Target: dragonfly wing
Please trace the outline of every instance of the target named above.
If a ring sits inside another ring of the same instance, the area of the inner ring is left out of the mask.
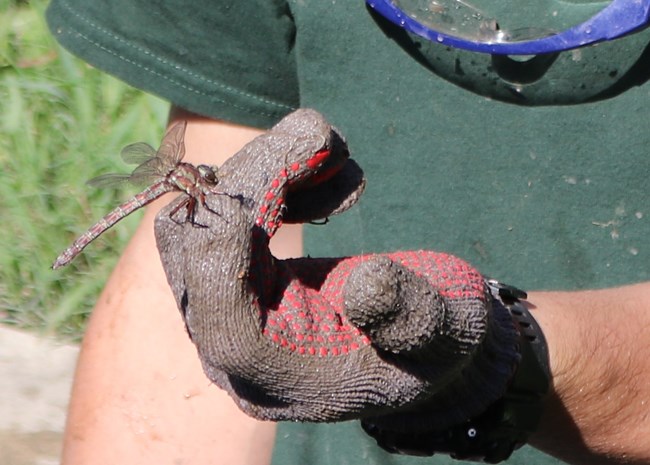
[[[86,184],[95,188],[113,187],[123,183],[128,183],[136,185],[142,185],[149,184],[153,181],[161,177],[156,169],[152,169],[150,166],[144,165],[140,165],[135,171],[130,174],[111,173],[98,176],[89,180]]]
[[[94,187],[105,187],[127,181],[136,184],[145,184],[165,176],[176,167],[185,154],[184,135],[187,122],[183,121],[173,125],[166,133],[158,151],[145,142],[137,142],[124,147],[121,152],[122,159],[129,164],[139,164],[130,175],[120,174],[108,174],[99,176],[90,180],[88,184]]]
[[[158,163],[155,149],[148,144],[142,142],[138,142],[124,147],[121,152],[121,157],[127,163],[140,165],[130,174],[111,173],[98,176],[87,181],[87,185],[98,188],[113,186],[126,182],[137,184],[143,183],[154,178],[159,177],[158,172],[150,165]]]
[[[87,185],[97,188],[101,188],[105,187],[118,185],[125,182],[130,182],[132,177],[131,175],[113,173],[101,175],[87,181]]]
[[[160,158],[156,157],[146,161],[137,167],[130,175],[131,181],[136,184],[140,184],[149,183],[166,175],[169,170]]]
[[[171,170],[182,160],[185,154],[184,136],[187,124],[187,121],[180,121],[169,128],[164,136],[157,154],[158,158],[162,160],[163,166]]]
[[[152,146],[144,142],[139,142],[128,145],[122,149],[121,154],[122,159],[127,163],[140,165],[148,161],[157,156],[156,151]]]

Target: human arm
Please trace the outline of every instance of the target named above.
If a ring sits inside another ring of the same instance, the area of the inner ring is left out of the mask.
[[[572,464],[628,463],[643,464],[650,463],[650,349],[650,282],[602,290],[569,292],[531,292],[528,299],[535,317],[542,327],[548,342],[553,383],[539,429],[531,438],[532,445]]]
[[[228,288],[234,290],[241,287],[241,292],[255,291],[255,280],[251,281],[250,287],[244,279],[247,275],[253,276],[257,274],[253,265],[242,264],[242,268],[236,267],[233,273],[230,260],[219,265],[220,257],[234,257],[238,260],[246,260],[247,254],[238,252],[239,245],[231,238],[243,238],[247,236],[248,215],[245,211],[257,212],[259,210],[254,206],[260,201],[254,190],[250,192],[245,178],[239,177],[235,180],[230,178],[224,166],[223,190],[222,194],[211,197],[210,212],[219,212],[218,216],[210,215],[204,216],[200,220],[206,229],[196,228],[189,224],[181,234],[169,233],[175,230],[180,231],[181,225],[175,221],[171,221],[166,214],[159,217],[160,223],[156,225],[159,242],[159,247],[164,256],[164,261],[170,282],[174,288],[178,303],[182,307],[186,323],[194,341],[199,348],[199,353],[207,369],[207,374],[219,384],[227,388],[238,401],[243,408],[257,416],[276,419],[308,419],[314,417],[313,421],[321,421],[326,418],[330,420],[345,418],[356,415],[352,412],[346,412],[345,405],[351,404],[354,408],[358,408],[361,402],[365,402],[365,398],[356,396],[357,392],[353,388],[348,392],[349,396],[339,399],[337,403],[331,395],[341,390],[342,383],[347,383],[344,373],[335,367],[340,365],[341,360],[334,351],[335,347],[331,347],[332,353],[335,357],[325,357],[331,349],[326,348],[325,352],[318,352],[321,356],[317,358],[310,358],[299,357],[301,382],[296,382],[291,376],[291,367],[296,360],[284,351],[279,351],[271,345],[268,350],[264,350],[265,345],[264,338],[254,338],[256,343],[261,343],[264,347],[254,350],[252,356],[245,351],[241,353],[241,349],[249,347],[248,343],[253,341],[244,340],[243,334],[256,334],[254,319],[252,329],[247,322],[245,300],[241,301],[237,290],[233,295],[234,301],[223,301],[221,292],[215,292],[214,289],[219,289],[219,285],[224,285]],[[290,155],[283,151],[266,151],[268,141],[275,140],[282,141],[291,134],[291,124],[288,119],[286,125],[277,129],[277,132],[268,134],[270,139],[262,138],[237,156],[243,160],[249,160],[249,155],[254,155],[258,162],[252,165],[257,169],[264,170],[264,166],[275,157],[280,157],[279,161],[293,165],[293,158],[286,158]],[[382,377],[376,370],[393,370],[372,361],[372,352],[366,352],[365,361],[361,366],[355,365],[355,358],[351,355],[342,357],[343,369],[348,371],[352,370],[355,384],[361,384],[366,387],[364,393],[373,391],[372,384],[365,385],[363,380],[369,381],[365,375],[372,374]],[[433,391],[434,395],[438,396],[431,400],[432,404],[427,404],[440,414],[440,408],[466,405],[467,397],[451,400],[449,395],[442,396],[447,400],[441,403],[437,391]],[[271,374],[271,378],[266,379],[266,375],[258,378],[248,372],[242,362],[246,364],[253,363],[252,369],[255,373],[255,363],[264,363],[266,374]],[[320,372],[321,382],[317,393],[312,391],[307,381],[311,372],[308,368],[313,364],[317,369],[313,373],[317,376]],[[264,390],[269,398],[258,405],[254,396],[256,380],[265,386]],[[432,278],[434,283],[443,285],[440,292],[444,292],[444,286],[449,285],[450,281],[446,278],[443,283],[436,278],[436,266],[419,270]],[[449,296],[446,302],[447,311],[442,313],[452,314],[458,311],[460,316],[470,309],[457,308],[453,297]],[[270,410],[263,405],[275,405],[272,401],[275,395],[271,392],[280,392],[283,400],[289,410],[282,410],[278,404]],[[393,415],[393,405],[386,411],[380,397],[373,399],[379,403],[373,405],[370,415],[377,415],[377,408],[384,408],[382,415]],[[339,374],[343,374],[344,379],[335,383],[337,391],[329,390],[325,381],[322,377],[323,372],[326,376],[338,379]],[[578,346],[572,346],[568,348],[569,353],[574,353],[585,340],[574,336],[568,331],[570,341]],[[253,301],[257,301],[262,307],[251,309],[253,316],[258,315],[260,311],[265,315],[264,300],[269,297],[253,297]],[[280,356],[280,352],[288,357],[286,361],[278,371],[268,368],[275,364],[274,359]],[[324,137],[317,146],[309,149],[305,156],[305,160],[312,160],[313,153],[322,153],[320,145],[328,139]],[[298,307],[294,300],[286,302],[287,307],[279,312],[284,312],[293,307],[305,309],[308,314],[309,302],[305,302]],[[562,334],[563,324],[547,324],[546,329],[555,334]],[[324,291],[322,295],[325,299],[336,298],[336,289],[333,294],[327,294],[327,287],[324,283],[317,287]],[[395,373],[395,380],[398,384],[408,378],[408,369],[401,373]],[[433,260],[438,262],[440,256],[432,255],[422,252],[415,252],[416,256],[427,256],[426,260]],[[576,439],[568,435],[563,435],[560,441],[555,441],[558,448],[562,441],[569,444]],[[333,279],[335,283],[342,277],[350,284],[352,274],[347,275],[348,271],[343,271],[343,275]],[[473,378],[463,375],[463,380],[459,386],[465,390],[470,389],[466,383]],[[558,352],[551,355],[555,356],[561,355],[565,348],[555,342],[551,342]],[[447,266],[439,263],[445,270],[443,274],[449,273],[453,277],[459,271],[443,267]],[[320,262],[316,259],[303,261],[305,267],[311,264],[317,267]],[[289,337],[289,333],[277,332],[278,342],[284,340]],[[244,329],[247,331],[221,331],[229,325],[240,329]],[[253,184],[263,195],[268,192],[263,185]],[[242,202],[241,196],[235,195],[242,188],[248,202]],[[252,391],[239,385],[246,380],[253,383],[250,387]],[[346,312],[349,311],[348,300],[351,294],[348,294],[349,286],[346,285]],[[295,168],[300,169],[301,154],[297,153]],[[428,358],[421,350],[416,356],[423,361]],[[417,411],[412,409],[402,410],[402,414],[411,415]],[[326,404],[321,404],[318,395],[324,395],[328,400]],[[311,408],[318,409],[320,405],[327,405],[332,407],[325,410],[311,410]],[[402,354],[403,350],[391,346],[388,350]],[[484,393],[486,388],[491,386],[488,382],[481,385],[480,391]],[[408,281],[408,286],[414,285],[420,290],[421,283],[416,285],[416,281]],[[241,243],[242,251],[250,250],[246,242]],[[580,321],[573,321],[569,320],[561,323],[579,325]],[[380,381],[384,387],[392,386],[391,381]],[[376,344],[375,332],[371,331],[368,335]],[[367,418],[362,410],[354,410],[362,418]],[[404,258],[394,254],[390,260],[403,260]],[[287,387],[281,381],[288,377],[291,381]],[[356,261],[346,261],[356,268],[360,262]],[[408,363],[408,358],[412,349],[407,349],[406,357],[403,361]],[[405,263],[416,264],[412,255]],[[364,281],[378,275],[374,271],[371,276],[363,277]],[[435,302],[432,302],[431,312],[437,312]],[[296,123],[302,121],[300,114],[294,117]],[[231,237],[230,232],[233,228],[239,232]],[[231,356],[239,362],[232,365],[230,360]],[[374,294],[370,293],[368,297],[372,300],[368,303],[377,302],[372,298]],[[210,287],[200,284],[206,280],[210,283]],[[368,289],[379,289],[384,287],[379,283],[380,287],[372,286]],[[581,460],[579,451],[575,456],[574,460]],[[300,184],[296,190],[301,191],[305,184]],[[221,308],[232,309],[228,312],[221,312]],[[582,316],[578,313],[572,313],[573,318]],[[439,427],[441,418],[437,416],[438,420],[434,420]],[[355,287],[358,291],[365,289],[365,286]],[[479,391],[479,387],[473,387],[467,394],[474,390]],[[397,273],[408,273],[407,269],[403,269]],[[291,339],[286,339],[287,347],[291,344]],[[266,316],[270,319],[275,318],[271,314],[278,312],[274,312]],[[273,328],[273,321],[269,321],[268,327]],[[413,309],[415,311],[422,306],[417,304]],[[418,408],[417,412],[422,420],[422,413]],[[178,253],[179,247],[183,248],[185,252]],[[224,379],[224,374],[235,378]],[[296,141],[305,141],[302,135]],[[255,263],[264,263],[268,260],[255,261]],[[485,364],[482,369],[483,373],[487,373]],[[301,288],[300,279],[295,285]],[[398,359],[394,359],[395,365],[399,366]],[[296,147],[293,143],[289,143],[288,147]],[[278,287],[280,291],[286,287],[282,285]],[[410,308],[409,301],[405,301],[406,306]],[[309,178],[305,172],[306,178],[300,178],[304,181]],[[404,308],[399,304],[394,309]],[[213,319],[217,322],[216,326],[211,323]],[[308,393],[305,398],[302,388]],[[299,268],[294,268],[294,272],[300,272]],[[269,287],[265,286],[265,289],[271,289],[276,286]],[[304,292],[308,293],[312,292],[305,288]],[[230,323],[223,318],[231,318]],[[460,281],[454,284],[463,286]],[[264,220],[260,225],[267,225]],[[387,286],[393,281],[386,281]],[[257,362],[255,357],[261,355]],[[417,299],[417,295],[413,294],[413,298]],[[441,335],[450,334],[445,331]],[[224,339],[232,342],[224,343]],[[435,379],[439,379],[438,375],[434,375]],[[504,340],[505,345],[511,344]],[[430,389],[425,383],[424,388]],[[236,161],[232,166],[238,166]],[[339,314],[340,319],[345,314]],[[390,279],[391,274],[385,275]],[[300,268],[305,272],[307,268]],[[422,438],[426,439],[426,432]],[[239,186],[238,182],[245,183]],[[235,381],[238,387],[234,388]],[[593,450],[587,453],[594,454]],[[298,296],[294,294],[293,300]],[[291,212],[291,207],[286,211]],[[267,266],[272,266],[270,261]],[[363,323],[358,327],[363,328]],[[426,289],[426,283],[422,284]],[[300,348],[300,342],[296,345]],[[314,402],[312,408],[310,402]],[[477,285],[477,281],[472,281]],[[428,292],[423,287],[423,291]],[[408,332],[403,335],[408,336]],[[231,348],[234,352],[230,353]],[[348,259],[339,259],[345,261]],[[330,266],[334,263],[330,262]],[[407,284],[406,280],[403,284]],[[224,347],[227,351],[223,351]]]
[[[616,308],[615,303],[619,301],[616,290],[598,292],[615,292],[611,299],[606,299],[601,295],[596,295],[596,304],[583,296],[576,301],[571,296],[582,294],[541,294],[535,293],[531,295],[530,302],[536,307],[535,314],[544,326],[551,349],[554,373],[556,376],[555,385],[557,393],[566,392],[562,399],[571,399],[577,383],[565,383],[560,375],[563,373],[562,366],[579,367],[568,354],[582,355],[582,347],[590,347],[594,335],[597,341],[602,341],[600,331],[588,331],[584,334],[573,334],[569,329],[579,328],[579,323],[590,321],[597,329],[607,328],[611,323],[606,312],[601,314],[605,324],[598,324],[598,318],[593,317],[594,323],[585,316],[585,311],[589,312],[588,318],[592,318],[595,307],[604,306],[600,299],[609,302],[604,309]],[[586,457],[594,457],[594,452],[578,448],[575,435],[565,433],[572,423],[571,418],[563,418],[552,415],[554,419],[559,417],[558,423],[549,425],[546,420],[539,432],[533,439],[533,443],[563,457],[568,457],[572,463],[586,462]],[[589,422],[577,421],[579,428],[593,429]],[[584,437],[593,445],[594,435],[590,433]],[[612,413],[617,414],[619,405],[615,402],[612,406]],[[587,377],[594,375],[588,370],[578,370]],[[605,427],[605,435],[612,432]],[[596,375],[603,371],[595,368]],[[634,294],[625,292],[626,298]],[[595,438],[602,441],[603,434]],[[566,358],[569,362],[559,363]],[[617,377],[621,381],[626,378]],[[569,457],[567,450],[573,455]],[[592,459],[587,463],[595,463]],[[594,347],[601,348],[597,343]],[[619,334],[617,329],[613,334]],[[552,416],[549,412],[547,419]],[[637,445],[643,441],[636,441]],[[615,392],[613,387],[610,392]],[[582,309],[580,312],[575,309]],[[607,368],[608,363],[604,363]]]
[[[66,429],[63,457],[63,464],[166,463],[226,463],[240,465],[269,463],[274,436],[274,425],[252,420],[240,412],[225,393],[210,383],[203,373],[195,349],[189,340],[162,270],[153,235],[153,219],[159,208],[169,201],[168,196],[147,208],[144,219],[120,260],[96,305],[88,324],[77,369]],[[261,131],[198,117],[174,109],[169,120],[189,120],[185,140],[187,148],[186,161],[219,164]],[[284,257],[300,255],[301,251],[300,229],[289,227],[280,231],[274,243],[275,253]]]

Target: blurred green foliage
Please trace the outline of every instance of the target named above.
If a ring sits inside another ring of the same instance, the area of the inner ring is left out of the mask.
[[[163,132],[168,107],[165,102],[136,90],[80,61],[59,47],[49,33],[44,19],[45,1],[0,1],[0,221],[0,321],[77,339],[83,330],[85,320],[127,240],[137,224],[139,215],[134,215],[107,232],[63,270],[51,271],[50,266],[55,257],[89,226],[133,193],[134,189],[98,190],[88,187],[84,182],[100,174],[110,172],[129,172],[132,167],[125,166],[119,156],[120,149],[129,143],[142,140],[155,145]]]

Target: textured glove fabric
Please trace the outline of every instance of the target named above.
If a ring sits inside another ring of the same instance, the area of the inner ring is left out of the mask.
[[[220,170],[218,188],[189,216],[176,208],[184,199],[178,199],[159,213],[154,228],[163,266],[189,333],[208,377],[230,394],[244,412],[264,420],[331,421],[362,418],[382,429],[402,431],[445,428],[479,413],[504,393],[518,360],[517,333],[507,310],[491,295],[481,274],[466,262],[450,255],[428,251],[418,251],[336,258],[274,259],[268,248],[269,240],[282,221],[312,221],[345,211],[355,203],[366,185],[361,169],[350,158],[343,137],[313,110],[298,110],[233,156]]]

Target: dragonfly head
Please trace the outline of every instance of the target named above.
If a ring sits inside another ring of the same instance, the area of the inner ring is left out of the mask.
[[[218,169],[216,166],[204,165],[203,164],[196,166],[200,174],[201,178],[209,184],[215,185],[218,184],[218,179],[217,175]]]

